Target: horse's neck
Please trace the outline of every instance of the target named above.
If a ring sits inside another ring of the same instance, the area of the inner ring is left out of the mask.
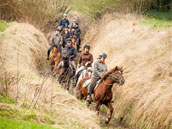
[[[64,60],[64,67],[67,68],[69,67],[69,60]]]
[[[108,78],[106,79],[105,79],[103,83],[106,85],[107,89],[111,90],[114,83],[115,83],[112,79]]]

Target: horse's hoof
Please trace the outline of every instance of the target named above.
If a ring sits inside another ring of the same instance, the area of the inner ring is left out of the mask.
[[[99,111],[95,112],[98,114],[96,115],[99,115]]]
[[[108,124],[109,124],[109,120],[110,119],[106,118],[105,123]]]

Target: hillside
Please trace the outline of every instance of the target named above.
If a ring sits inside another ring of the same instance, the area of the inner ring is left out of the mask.
[[[122,120],[122,122],[128,125],[131,125],[136,128],[143,129],[168,129],[172,128],[172,105],[171,101],[172,97],[172,43],[172,29],[170,28],[168,29],[158,28],[154,30],[150,27],[141,24],[142,18],[134,16],[129,14],[125,15],[113,14],[115,15],[107,15],[101,20],[94,25],[90,29],[85,36],[84,43],[90,43],[92,47],[91,50],[93,54],[95,59],[98,57],[98,54],[103,51],[108,54],[107,63],[109,69],[117,65],[124,67],[124,75],[126,82],[124,86],[120,87],[116,85],[113,87],[114,99],[114,117]]]
[[[23,23],[10,23],[5,31],[0,33],[0,66],[1,64],[0,71],[0,116],[3,117],[14,120],[22,120],[17,123],[13,121],[12,127],[9,127],[7,119],[0,118],[0,128],[11,128],[15,129],[20,127],[18,123],[23,124],[23,121],[30,122],[42,123],[47,124],[54,127],[59,128],[99,128],[99,120],[95,114],[95,113],[86,108],[86,106],[71,95],[66,93],[59,85],[56,80],[56,78],[52,78],[48,72],[42,74],[41,70],[47,69],[46,55],[48,47],[47,39],[45,37],[43,33],[33,27],[32,25]],[[39,127],[38,125],[30,123],[34,127]],[[11,98],[6,98],[5,96],[9,96]],[[24,128],[27,124],[23,127],[20,128]]]

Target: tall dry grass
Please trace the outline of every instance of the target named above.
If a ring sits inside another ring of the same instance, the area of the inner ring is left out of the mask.
[[[47,32],[51,31],[55,28],[57,27],[59,21],[63,15],[64,12],[68,13],[69,11],[70,13],[71,8],[68,7],[68,1],[60,0],[19,0],[21,1],[15,0],[1,0],[0,3],[0,19],[7,21],[17,21],[29,23],[35,26],[43,31]]]
[[[52,79],[46,70],[44,71],[44,75],[40,73],[42,70],[47,68],[47,64],[46,57],[48,46],[48,42],[43,34],[39,31],[29,24],[19,23],[11,23],[9,28],[7,28],[4,32],[0,33],[0,40],[1,38],[0,47],[0,66],[1,64],[0,71],[0,94],[8,93],[6,94],[9,96],[17,99],[18,105],[24,106],[31,109],[35,108],[40,111],[47,112],[52,115],[55,122],[52,126],[59,128],[99,128],[99,121],[95,113],[88,110],[85,105],[80,102],[74,97],[71,95],[66,93],[59,85],[56,81],[56,78]]]
[[[167,129],[172,128],[172,84],[172,29],[162,30],[164,29],[152,30],[151,28],[140,25],[140,18],[136,18],[136,16],[128,15],[123,16],[115,14],[115,15],[106,16],[89,30],[85,37],[85,42],[91,43],[91,51],[96,59],[99,53],[103,51],[107,53],[108,57],[106,62],[108,65],[109,69],[117,65],[125,67],[124,76],[126,81],[124,86],[120,87],[115,85],[113,89],[114,97],[114,116],[122,120],[126,123],[140,129]]]

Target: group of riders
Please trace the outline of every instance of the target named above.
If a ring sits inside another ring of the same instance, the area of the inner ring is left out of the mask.
[[[103,52],[100,54],[96,61],[93,62],[93,56],[90,52],[90,46],[89,44],[85,44],[83,48],[83,52],[80,54],[77,67],[76,67],[75,63],[75,59],[77,55],[77,52],[80,52],[81,44],[81,40],[80,36],[81,32],[78,22],[75,20],[72,21],[71,26],[69,21],[67,18],[67,14],[64,14],[64,16],[59,25],[55,31],[56,33],[50,39],[50,47],[48,51],[47,60],[49,60],[49,55],[53,46],[59,49],[60,51],[64,49],[67,49],[67,53],[69,58],[69,61],[71,65],[75,70],[76,71],[74,76],[73,77],[73,85],[76,86],[77,84],[78,79],[83,70],[89,67],[92,67],[92,72],[90,85],[88,91],[87,101],[90,102],[92,101],[91,97],[94,91],[94,89],[98,80],[100,80],[103,76],[104,73],[107,72],[107,66],[105,62],[106,57],[107,59],[107,54]],[[76,49],[73,45],[72,42],[72,38],[74,37],[76,38],[77,50]]]

